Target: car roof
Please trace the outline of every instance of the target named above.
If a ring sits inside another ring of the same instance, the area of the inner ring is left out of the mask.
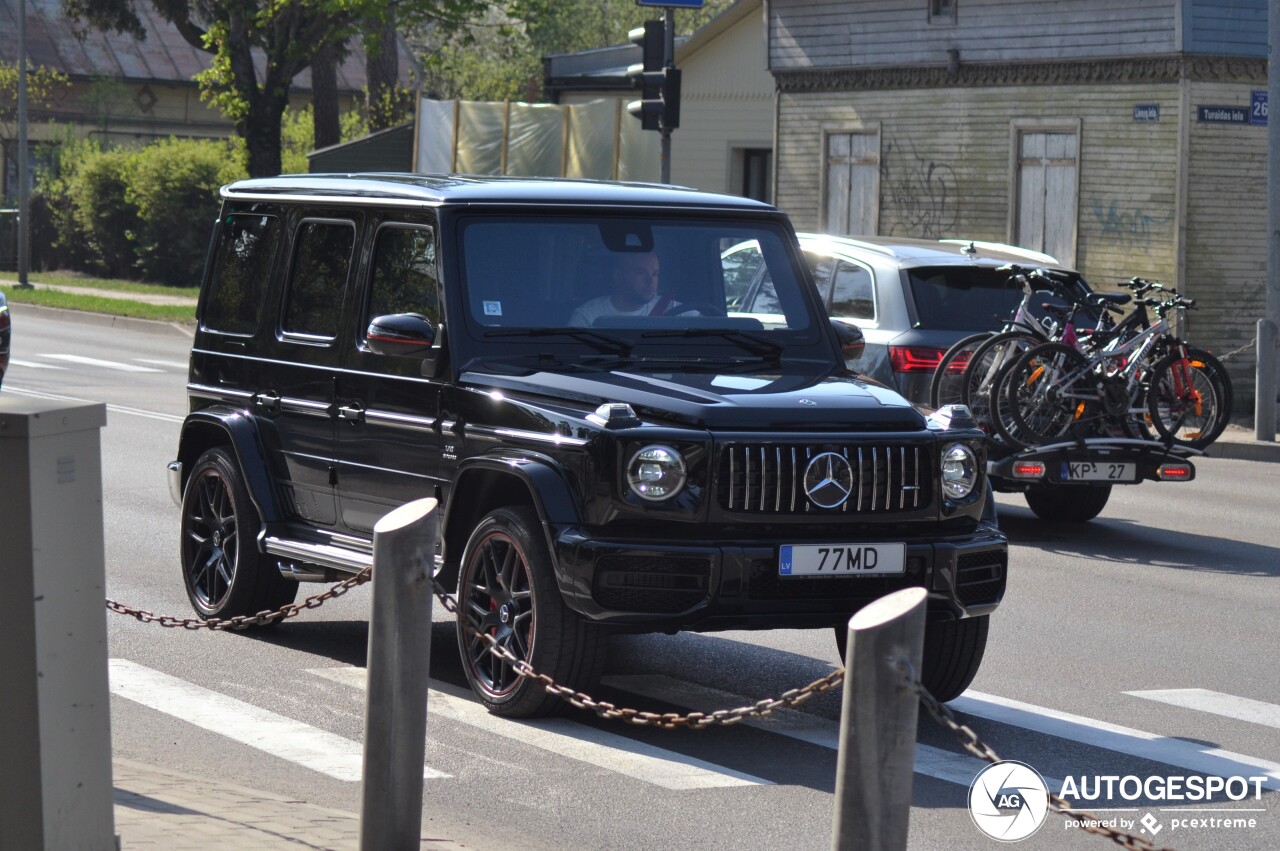
[[[400,206],[429,206],[452,204],[543,204],[597,206],[644,206],[723,209],[738,212],[777,212],[773,206],[745,198],[703,192],[689,188],[656,184],[613,182],[581,179],[439,174],[378,173],[288,175],[242,180],[221,188],[224,199],[316,199],[352,203],[382,203]]]
[[[886,236],[860,236],[855,238],[812,233],[798,233],[803,248],[820,248],[830,252],[868,261],[876,257],[892,260],[902,267],[910,267],[970,263],[992,266],[1013,263],[1071,271],[1049,255],[1005,244],[977,240],[955,239],[934,240]]]

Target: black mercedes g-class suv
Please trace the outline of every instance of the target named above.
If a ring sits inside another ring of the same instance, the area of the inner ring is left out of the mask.
[[[585,688],[600,672],[607,632],[820,627],[843,633],[850,613],[896,588],[922,585],[930,594],[923,681],[942,700],[966,688],[982,659],[989,617],[1006,588],[1007,543],[996,527],[985,475],[984,437],[959,408],[927,417],[896,394],[847,370],[845,356],[860,340],[825,317],[787,217],[764,203],[673,188],[566,180],[370,174],[260,178],[225,186],[202,287],[188,383],[189,407],[169,481],[181,509],[182,571],[192,605],[206,619],[254,613],[293,601],[299,580],[330,581],[371,563],[373,525],[388,510],[419,497],[439,499],[438,579],[460,595],[459,642],[467,676],[480,700],[502,715],[552,712],[557,700],[492,656],[462,626],[468,622],[563,684]]]

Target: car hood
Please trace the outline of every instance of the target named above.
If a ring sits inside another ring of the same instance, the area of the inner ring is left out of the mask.
[[[498,390],[507,394],[537,396],[543,405],[550,400],[580,408],[585,416],[604,403],[629,403],[643,421],[666,422],[724,430],[774,429],[800,431],[819,429],[874,430],[912,430],[925,427],[923,415],[894,391],[852,375],[810,375],[787,373],[636,372],[622,370],[582,374],[539,372],[518,376],[471,372],[463,373],[461,382],[482,391]]]

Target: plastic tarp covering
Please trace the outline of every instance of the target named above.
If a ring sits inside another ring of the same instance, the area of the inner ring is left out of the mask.
[[[568,106],[569,114],[569,133],[565,172],[566,177],[609,180],[614,178],[615,136],[618,113],[618,100],[596,100],[587,103]]]
[[[458,118],[457,147],[455,162],[457,173],[479,175],[500,174],[502,170],[502,161],[506,104],[499,102],[479,102],[463,101],[459,103]]]
[[[564,138],[565,108],[554,104],[511,103],[510,108],[507,141],[506,174],[524,176],[555,176],[560,174],[565,142]]]
[[[660,136],[657,132],[643,130],[639,121],[628,115],[621,125],[619,137],[619,145],[620,151],[618,173],[618,180],[645,182],[656,182],[660,179],[661,169],[661,155]]]
[[[425,174],[444,174],[453,171],[452,157],[454,136],[454,101],[441,101],[422,99],[418,110],[417,145],[415,171]]]

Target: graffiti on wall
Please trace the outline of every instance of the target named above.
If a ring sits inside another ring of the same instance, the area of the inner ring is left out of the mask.
[[[1097,204],[1092,207],[1092,213],[1101,230],[1100,236],[1103,241],[1115,243],[1127,249],[1135,249],[1149,254],[1153,233],[1162,230],[1163,226],[1171,222],[1173,217],[1171,213],[1161,217],[1152,216],[1136,206],[1130,209],[1123,209],[1118,199],[1114,199],[1107,207]]]
[[[936,162],[918,154],[913,141],[904,146],[894,138],[887,145],[880,166],[881,191],[889,218],[882,218],[881,230],[888,235],[902,235],[924,238],[938,238],[951,235],[955,230],[958,219],[956,171],[948,164]]]

